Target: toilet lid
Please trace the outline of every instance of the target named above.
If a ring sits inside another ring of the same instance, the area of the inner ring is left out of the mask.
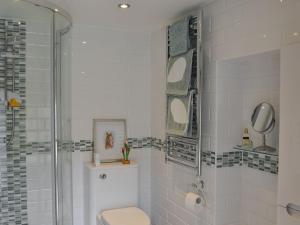
[[[125,208],[109,210],[105,211],[102,212],[102,218],[106,224],[110,225],[150,225],[150,220],[148,216],[140,209],[135,207],[128,207],[130,208]]]

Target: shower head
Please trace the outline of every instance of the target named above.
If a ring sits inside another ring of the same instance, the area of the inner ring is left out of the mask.
[[[22,102],[20,97],[17,93],[9,91],[7,93],[7,102],[9,107],[13,108],[17,108],[21,106],[21,102]]]

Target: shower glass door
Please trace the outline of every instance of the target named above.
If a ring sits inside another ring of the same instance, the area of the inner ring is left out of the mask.
[[[70,53],[69,49],[70,27],[70,22],[68,14],[58,7],[40,0],[0,0],[0,7],[0,225],[72,225],[72,215],[71,144],[70,117]]]

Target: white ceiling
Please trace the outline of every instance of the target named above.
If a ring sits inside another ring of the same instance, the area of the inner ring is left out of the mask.
[[[99,26],[109,27],[141,31],[152,31],[160,28],[178,16],[191,10],[195,10],[202,3],[206,0],[48,0],[58,5],[68,11],[71,15],[75,24],[81,24]],[[122,10],[118,8],[118,4],[126,2],[132,5],[129,10]]]

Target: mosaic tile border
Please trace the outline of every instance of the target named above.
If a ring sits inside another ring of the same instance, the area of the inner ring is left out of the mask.
[[[152,148],[152,147],[157,150],[164,151],[165,149],[166,143],[160,139],[151,137],[145,137],[143,138],[128,138],[128,140],[129,146],[133,149]],[[46,153],[51,151],[51,143],[49,142],[32,142],[26,144],[26,153],[27,155],[31,155],[35,153]],[[91,140],[80,140],[78,141],[73,141],[72,144],[72,152],[78,151],[85,152],[93,151],[93,141]]]
[[[264,154],[262,153],[249,152],[243,151],[243,164],[250,168],[257,169],[261,171],[262,171],[274,174],[278,174],[278,163],[279,157],[277,156]]]
[[[202,162],[206,165],[208,166],[215,165],[216,159],[215,152],[209,151],[211,152],[202,152]]]
[[[150,137],[147,137],[143,138],[128,138],[128,142],[129,146],[133,149],[146,148],[151,148],[152,146],[152,138]]]
[[[165,151],[166,149],[166,142],[161,140],[162,139],[152,137],[152,147],[157,150],[161,151]]]
[[[202,152],[202,161],[205,165],[210,166],[216,166],[217,169],[236,166],[245,166],[265,172],[273,174],[278,174],[278,168],[279,160],[278,156],[276,156],[260,153],[250,152],[238,150],[233,150],[233,151],[221,153],[216,155],[216,153],[212,151],[208,151]],[[160,139],[156,138],[152,138],[152,148],[159,150],[165,150],[165,142]]]
[[[158,148],[162,148],[163,143],[160,142],[162,141],[158,139],[154,139],[150,137],[146,137],[144,138],[129,138],[128,141],[132,149],[149,148],[150,148],[154,145]],[[27,155],[31,155],[35,153],[46,153],[51,151],[51,143],[49,142],[32,142],[26,144],[26,153]],[[88,152],[93,151],[93,141],[91,140],[81,140],[77,141],[73,141],[72,144],[72,152],[78,151],[83,152]],[[64,145],[68,145],[68,143],[63,143],[63,147],[67,147]]]
[[[153,143],[154,144],[160,148],[161,144],[159,141],[155,141],[154,138],[150,137],[145,137],[143,138],[128,138],[128,142],[129,146],[133,149],[149,148],[153,147]],[[86,152],[93,151],[93,141],[91,140],[81,140],[77,141],[74,141],[73,144],[72,150],[73,152],[77,151]]]
[[[261,153],[257,153],[248,151],[240,151],[236,150],[238,151],[227,152],[220,154],[216,156],[215,152],[202,152],[202,161],[208,166],[216,165],[216,168],[223,168],[237,166],[244,166],[273,174],[278,174],[278,170],[279,158],[278,156],[270,155]]]
[[[243,161],[242,152],[238,151],[234,151],[230,152],[226,152],[222,154],[217,155],[217,161],[216,166],[217,168],[228,167],[232,167],[238,165],[238,166],[242,166],[243,165]]]
[[[28,143],[25,145],[26,151],[26,155],[32,155],[38,153],[50,153],[51,151],[51,142],[30,142],[32,143]],[[75,147],[73,142],[65,142],[61,144],[59,144],[58,148],[61,148],[66,150],[67,151],[73,151],[73,150]],[[89,150],[92,151],[92,147],[91,150],[89,149],[89,145],[88,144],[83,147],[82,146],[82,151],[85,151],[87,148],[89,152]],[[77,146],[76,147],[77,149]]]
[[[227,152],[216,155],[216,153],[211,151],[202,152],[202,161],[204,165],[211,166],[216,166],[216,168],[223,168],[237,166],[244,166],[266,172],[274,174],[278,174],[278,156],[272,156],[261,153],[257,153],[237,150],[233,150],[235,151]],[[153,148],[154,150],[165,151],[166,149],[166,142],[158,138],[148,137],[143,138],[128,138],[128,142],[132,149]],[[43,153],[50,152],[50,143],[46,142],[40,143],[34,142],[26,145],[26,151],[27,155],[35,153]],[[89,152],[93,151],[93,140],[80,140],[72,142],[72,152]]]
[[[161,139],[150,137],[146,137],[142,138],[128,138],[128,142],[129,146],[133,149],[150,148],[152,147],[158,150],[163,150],[165,147],[165,141],[164,143]],[[83,151],[81,152],[93,151],[93,141],[91,140],[80,140],[78,141],[74,141],[73,144],[73,151]]]
[[[91,140],[81,140],[76,142],[74,141],[73,140],[72,147],[72,152],[78,151],[85,152],[93,151],[93,141]]]
[[[51,151],[51,143],[49,142],[30,142],[32,143],[27,143],[26,146],[26,155],[31,155],[37,153],[47,153]]]

